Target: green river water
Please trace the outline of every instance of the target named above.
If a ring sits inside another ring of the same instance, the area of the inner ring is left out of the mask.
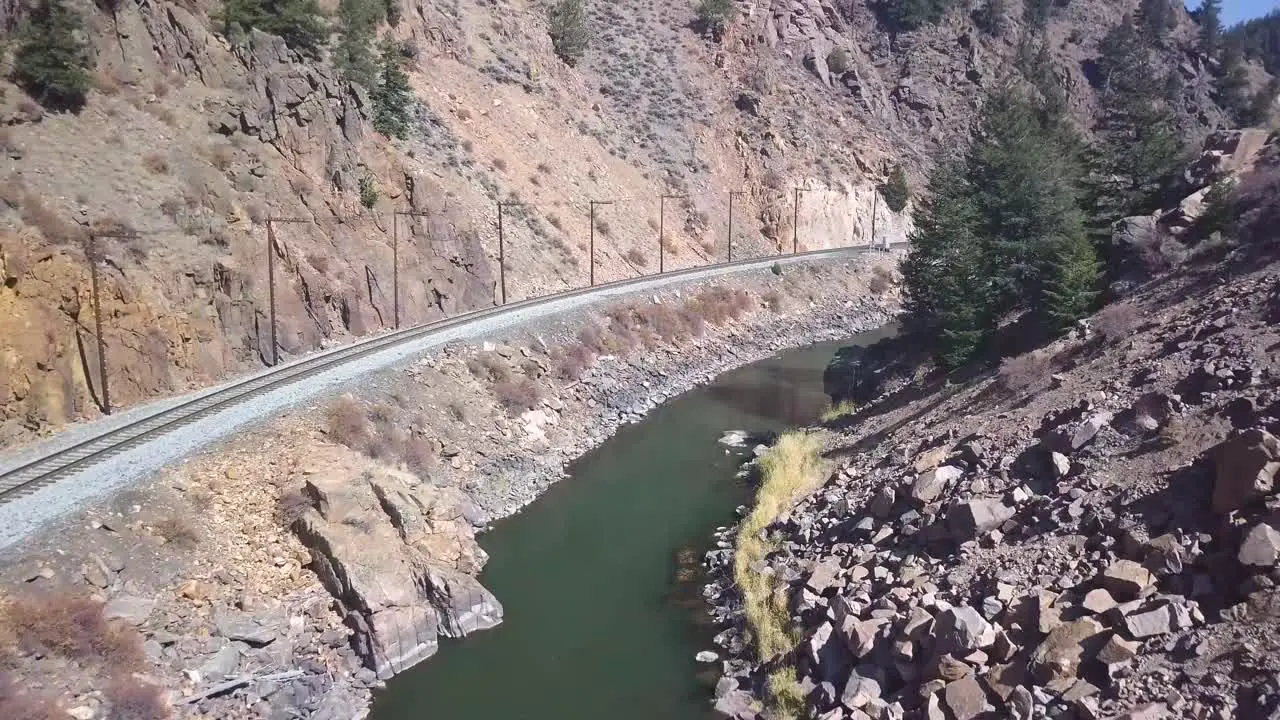
[[[749,488],[735,477],[743,452],[728,453],[717,441],[724,430],[775,431],[814,421],[826,405],[822,372],[840,346],[873,342],[886,334],[874,331],[843,342],[822,344],[789,352],[722,375],[712,383],[671,400],[576,462],[567,477],[518,515],[499,522],[479,540],[491,558],[480,579],[505,606],[504,624],[457,641],[442,639],[438,655],[392,680],[374,699],[373,720],[708,720],[717,664],[699,664],[693,659],[699,650],[714,649],[701,598],[700,562],[716,527],[734,522],[734,508],[749,501]]]

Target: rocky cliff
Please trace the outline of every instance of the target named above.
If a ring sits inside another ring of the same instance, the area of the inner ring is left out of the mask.
[[[737,255],[819,247],[904,237],[909,225],[871,192],[892,164],[904,163],[917,184],[934,156],[964,138],[983,94],[1010,68],[1027,38],[1046,37],[1057,81],[1083,126],[1096,106],[1087,73],[1099,36],[1133,4],[1082,0],[1054,10],[1043,32],[1023,22],[1020,3],[1009,2],[997,33],[981,31],[966,7],[955,7],[939,24],[904,33],[888,29],[873,2],[743,2],[723,38],[699,35],[692,6],[626,2],[589,5],[593,41],[581,63],[571,69],[552,53],[542,4],[407,1],[397,24],[379,31],[404,47],[417,103],[409,139],[391,142],[371,129],[368,93],[342,79],[329,61],[301,57],[275,38],[255,31],[233,45],[215,31],[215,3],[126,0],[109,13],[82,1],[71,3],[87,20],[96,67],[86,107],[76,115],[45,112],[17,88],[4,82],[0,268],[0,439],[10,444],[99,412],[96,345],[83,238],[88,227],[135,229],[136,239],[102,239],[103,322],[115,406],[178,391],[260,365],[270,356],[265,272],[267,216],[305,221],[276,224],[280,351],[287,356],[393,325],[392,244],[399,235],[402,322],[415,323],[495,302],[496,200],[518,201],[506,218],[510,295],[517,298],[580,284],[586,279],[587,199],[613,200],[597,220],[598,277],[612,279],[652,271],[660,192],[686,196],[667,204],[668,268],[725,256],[729,190],[738,190],[734,241]],[[1192,48],[1193,25],[1181,9],[1163,52],[1184,77],[1182,112],[1188,133],[1204,132],[1222,121],[1208,94],[1208,65]],[[5,7],[4,27],[20,25],[22,7]],[[828,66],[835,48],[846,51],[847,68]]]

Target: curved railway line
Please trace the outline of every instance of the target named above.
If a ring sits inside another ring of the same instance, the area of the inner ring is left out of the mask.
[[[175,430],[266,393],[385,350],[483,320],[577,298],[606,297],[688,279],[717,276],[728,272],[769,267],[775,262],[784,264],[874,252],[879,249],[861,246],[812,251],[699,266],[569,290],[469,312],[450,318],[394,331],[308,356],[195,395],[64,447],[55,449],[0,472],[0,505],[7,504]]]

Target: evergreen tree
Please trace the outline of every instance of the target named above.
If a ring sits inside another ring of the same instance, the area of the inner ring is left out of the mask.
[[[14,63],[11,78],[41,104],[52,109],[76,111],[83,106],[90,86],[89,71],[93,65],[88,49],[77,37],[83,26],[81,17],[66,6],[64,0],[38,0],[20,34],[20,43],[14,56]]]
[[[721,36],[726,28],[735,18],[737,10],[732,0],[701,0],[697,11],[699,23],[704,31],[710,32],[717,38]]]
[[[1227,37],[1238,38],[1244,48],[1246,56],[1260,60],[1267,71],[1273,75],[1280,74],[1280,8],[1262,17],[1250,20],[1235,26],[1226,33]]]
[[[886,182],[880,185],[878,189],[890,209],[894,212],[902,212],[910,198],[910,189],[908,185],[904,169],[901,165],[895,165],[890,172]]]
[[[1101,56],[1098,61],[1101,78],[1101,118],[1096,129],[1100,140],[1095,166],[1096,174],[1107,179],[1106,186],[1097,189],[1096,195],[1106,200],[1099,223],[1106,224],[1122,215],[1135,213],[1155,197],[1165,179],[1169,177],[1180,161],[1182,149],[1166,94],[1168,84],[1151,81],[1162,76],[1163,68],[1154,60],[1150,48],[1127,18],[1108,32],[1100,45]]]
[[[940,21],[948,8],[952,4],[952,0],[887,0],[885,7],[887,16],[896,29],[913,30],[928,24],[934,24]]]
[[[1139,13],[1146,33],[1153,38],[1163,38],[1176,24],[1176,17],[1174,9],[1169,0],[1141,0],[1139,7]]]
[[[1098,292],[1100,265],[1094,248],[1084,228],[1083,215],[1067,234],[1056,239],[1051,245],[1051,252],[1043,272],[1044,280],[1040,300],[1034,306],[1043,326],[1054,332],[1064,332],[1070,329],[1076,321],[1092,312]]]
[[[380,63],[380,83],[371,93],[374,113],[373,125],[376,130],[386,136],[403,139],[407,137],[412,118],[412,107],[413,97],[407,75],[402,66],[402,55],[395,44],[388,42],[383,47]]]
[[[346,79],[368,88],[374,87],[379,73],[378,60],[374,48],[377,25],[384,19],[387,6],[385,0],[341,0],[338,11],[340,36],[334,54],[335,65]]]
[[[1197,13],[1197,17],[1200,27],[1200,43],[1202,52],[1212,58],[1218,51],[1220,46],[1222,33],[1221,8],[1221,0],[1203,0],[1202,4]]]
[[[223,34],[229,38],[235,38],[249,29],[254,29],[283,38],[288,46],[308,57],[319,58],[321,46],[327,37],[327,30],[322,13],[316,0],[226,0],[219,18],[223,26]]]
[[[981,6],[974,11],[973,16],[976,24],[984,32],[993,36],[998,36],[1002,34],[1005,28],[1007,11],[1006,0],[985,0]]]
[[[559,0],[549,11],[550,34],[555,52],[566,64],[573,66],[583,56],[590,41],[585,4],[585,0]]]

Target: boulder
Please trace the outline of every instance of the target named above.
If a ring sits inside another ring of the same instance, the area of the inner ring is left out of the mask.
[[[312,504],[294,525],[295,532],[312,556],[311,565],[324,586],[340,603],[347,625],[355,631],[350,641],[364,662],[384,680],[435,654],[439,635],[459,637],[500,623],[502,606],[473,576],[487,559],[474,540],[474,506],[456,490],[417,483],[412,476],[371,463],[353,476],[350,457],[320,458],[304,489]]]
[[[945,465],[921,473],[911,487],[911,497],[920,504],[926,504],[931,503],[938,499],[949,483],[960,478],[963,474],[963,470],[957,466]]]
[[[1126,664],[1133,660],[1137,655],[1140,647],[1140,643],[1122,638],[1118,635],[1113,634],[1098,652],[1097,659],[1105,666],[1109,668]]]
[[[1212,504],[1215,512],[1224,513],[1241,508],[1272,492],[1276,475],[1280,468],[1280,440],[1266,430],[1254,429],[1245,432],[1218,445],[1213,451],[1216,461],[1216,468]]]
[[[1082,602],[1082,607],[1094,614],[1101,614],[1117,606],[1117,603],[1108,591],[1102,588],[1098,588],[1087,593]]]
[[[821,595],[829,589],[837,584],[837,576],[840,570],[839,558],[831,557],[816,563],[807,581],[805,586],[817,595]]]
[[[948,526],[953,536],[960,541],[974,539],[980,534],[997,528],[1015,515],[1015,509],[1004,504],[998,499],[976,499],[954,504],[948,512]]]
[[[923,473],[933,469],[940,465],[946,460],[950,453],[950,447],[944,445],[927,450],[921,453],[916,459],[913,464],[913,469],[918,473]]]
[[[881,687],[878,681],[872,678],[863,676],[855,670],[850,675],[844,686],[840,702],[846,707],[853,709],[861,708],[881,697]]]
[[[215,617],[215,625],[220,635],[232,640],[241,641],[253,646],[263,646],[275,641],[276,633],[274,629],[265,625],[252,616],[240,613],[218,612]]]
[[[970,675],[947,684],[943,692],[943,702],[954,720],[970,720],[982,714],[987,709],[986,695],[977,679]]]
[[[1163,634],[1171,631],[1174,619],[1169,605],[1163,605],[1146,612],[1132,614],[1125,617],[1125,627],[1130,636],[1136,640]]]
[[[1085,654],[1087,644],[1105,630],[1104,626],[1093,618],[1084,618],[1071,622],[1063,623],[1047,636],[1035,650],[1032,657],[1032,664],[1037,677],[1043,684],[1059,682],[1077,677],[1081,661]]]
[[[1256,567],[1274,567],[1280,557],[1280,533],[1266,523],[1259,523],[1248,532],[1238,552],[1238,561],[1245,565]]]
[[[874,517],[882,519],[888,517],[892,511],[896,498],[896,494],[893,488],[885,486],[878,491],[869,505],[869,511]]]
[[[120,596],[107,602],[103,609],[103,615],[106,620],[119,620],[132,626],[143,626],[150,617],[157,604],[154,599],[142,598],[134,596]]]
[[[1101,578],[1101,584],[1115,597],[1123,601],[1135,599],[1139,597],[1156,583],[1156,578],[1152,573],[1140,564],[1125,558],[1114,562],[1105,570]]]
[[[936,654],[954,653],[964,655],[971,651],[987,647],[994,643],[996,633],[992,625],[985,620],[977,610],[968,606],[960,606],[945,610],[936,616],[933,627]]]
[[[1064,455],[1058,452],[1054,451],[1050,455],[1051,462],[1054,472],[1055,478],[1060,479],[1065,477],[1070,474],[1071,466],[1071,461]]]

